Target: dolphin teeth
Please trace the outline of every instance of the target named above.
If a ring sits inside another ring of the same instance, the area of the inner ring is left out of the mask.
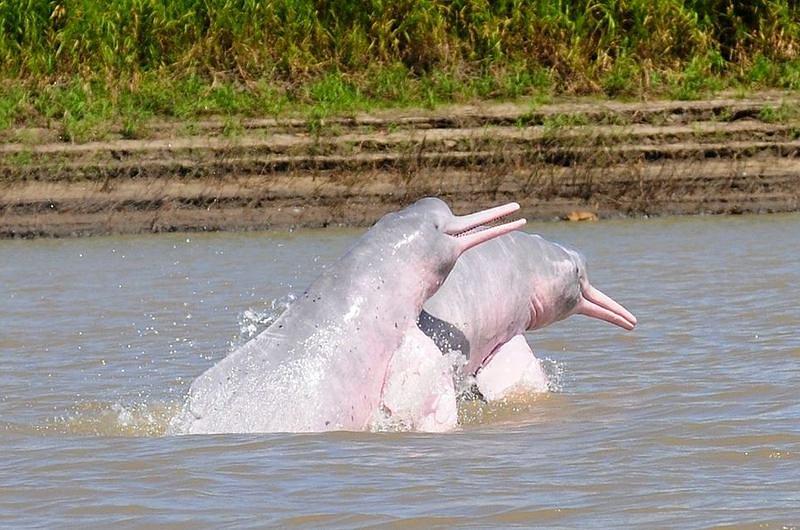
[[[454,237],[462,237],[477,233],[511,221],[504,221],[505,218],[515,212],[513,211],[507,211],[505,212],[498,212],[495,216],[485,219],[482,224],[451,234],[450,235]]]
[[[498,219],[495,220],[485,225],[478,226],[462,232],[456,234],[452,237],[461,237],[473,234],[487,229],[499,223],[493,222]]]

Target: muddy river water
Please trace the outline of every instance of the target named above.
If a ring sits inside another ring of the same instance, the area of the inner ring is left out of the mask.
[[[292,233],[178,234],[56,240],[0,241],[0,527],[127,527],[402,526],[680,527],[738,526],[776,529],[800,524],[800,215],[615,220],[592,224],[530,224],[528,229],[577,247],[587,255],[592,283],[632,309],[641,324],[633,333],[584,317],[575,317],[527,337],[554,381],[555,391],[496,407],[466,402],[460,411],[463,427],[451,434],[380,433],[284,434],[165,437],[161,433],[195,377],[260,329],[360,234],[358,230],[297,231]]]

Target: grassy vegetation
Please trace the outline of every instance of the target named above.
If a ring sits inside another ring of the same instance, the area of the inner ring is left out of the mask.
[[[769,123],[775,123],[786,122],[797,119],[800,114],[800,110],[794,106],[783,103],[777,106],[764,106],[759,113],[759,120]]]
[[[0,130],[19,124],[60,126],[64,140],[78,141],[103,137],[112,125],[128,138],[143,135],[151,117],[175,117],[189,120],[210,114],[236,117],[301,112],[318,122],[330,113],[385,106],[434,105],[483,98],[547,97],[567,93],[631,98],[652,95],[691,99],[722,89],[800,88],[800,7],[791,0],[572,0],[395,0],[170,0],[0,0]]]

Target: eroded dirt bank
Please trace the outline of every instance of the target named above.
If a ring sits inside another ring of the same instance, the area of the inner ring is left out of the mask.
[[[748,99],[722,99],[698,102],[609,103],[573,102],[535,107],[524,104],[493,104],[444,108],[436,111],[383,112],[311,122],[298,119],[256,119],[239,122],[161,123],[150,125],[146,139],[118,139],[82,144],[59,143],[57,131],[46,129],[15,130],[0,137],[0,237],[58,236],[186,230],[229,230],[371,224],[381,215],[428,194],[442,196],[459,212],[516,199],[530,219],[557,219],[577,210],[605,217],[618,215],[768,212],[792,211],[800,209],[800,97],[772,92]]]

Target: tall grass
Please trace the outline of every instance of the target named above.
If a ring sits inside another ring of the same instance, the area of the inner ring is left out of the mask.
[[[329,109],[359,107],[369,104],[426,104],[478,97],[512,97],[534,93],[585,93],[631,96],[652,93],[688,98],[731,84],[759,87],[800,88],[800,8],[793,0],[572,0],[103,0],[0,0],[0,128],[34,112],[39,118],[63,118],[73,105],[97,115],[97,104],[113,114],[126,105],[142,114],[259,113],[301,103]]]

